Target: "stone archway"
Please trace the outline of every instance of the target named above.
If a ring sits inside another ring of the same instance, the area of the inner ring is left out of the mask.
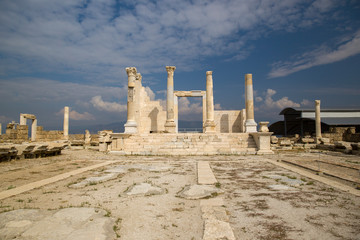
[[[31,133],[31,141],[35,141],[36,139],[37,124],[37,120],[35,115],[31,114],[20,114],[20,125],[26,125],[27,119],[31,119],[32,120]]]
[[[175,132],[178,133],[178,125],[179,127],[178,120],[178,98],[181,97],[202,97],[203,116],[203,125],[202,123],[203,129],[203,133],[206,120],[206,91],[197,90],[193,90],[191,91],[174,91],[174,120],[176,125]]]

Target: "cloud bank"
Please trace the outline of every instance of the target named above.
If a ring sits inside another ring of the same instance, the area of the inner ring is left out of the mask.
[[[37,0],[0,1],[0,52],[3,56],[0,60],[0,74],[4,75],[10,72],[56,72],[76,74],[95,81],[99,80],[111,82],[117,81],[119,75],[125,77],[124,66],[137,65],[145,73],[163,71],[163,65],[173,64],[184,70],[194,70],[204,57],[226,55],[230,58],[241,59],[243,53],[247,54],[250,41],[273,31],[293,31],[300,28],[306,28],[321,23],[340,3],[330,0],[317,0],[313,1],[303,0],[258,0],[186,1],[165,0],[149,1],[60,1]]]
[[[340,61],[360,53],[360,29],[355,34],[348,39],[345,39],[337,44],[337,45],[334,51],[333,48],[324,45],[318,48],[308,52],[306,52],[299,56],[292,58],[296,59],[292,61],[281,62],[274,63],[271,71],[268,75],[269,78],[283,77],[302,70],[308,69],[312,67],[328,64]]]

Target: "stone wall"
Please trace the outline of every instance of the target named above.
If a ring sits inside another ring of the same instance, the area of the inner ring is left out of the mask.
[[[63,131],[52,130],[48,131],[43,130],[43,127],[41,126],[37,126],[36,141],[51,141],[62,140],[64,139],[63,132]]]
[[[191,133],[187,133],[147,134],[134,134],[136,135],[115,133],[111,134],[111,138],[110,146],[104,148],[103,151],[109,150],[110,152],[128,155],[205,155],[228,154],[253,154],[257,153],[257,146],[252,135],[247,133],[213,134]]]
[[[30,140],[29,139],[28,134],[28,126],[26,125],[21,125],[10,123],[12,124],[8,124],[6,130],[5,134],[1,135],[0,136],[0,142],[10,142],[19,143]]]
[[[156,101],[150,100],[150,98],[145,90],[145,88],[141,86],[140,102],[139,103],[140,105],[139,110],[136,114],[136,120],[138,127],[138,133],[142,134],[143,133],[152,133],[163,132],[165,129],[166,113],[160,103],[160,101]]]
[[[235,110],[231,110],[227,111],[214,111],[214,117],[215,125],[216,125],[215,129],[217,133],[239,133],[244,132],[245,128],[244,126],[245,120],[245,111]]]
[[[331,144],[337,141],[357,142],[360,142],[360,133],[356,133],[356,128],[354,127],[330,127],[329,132],[325,133],[322,133],[322,137],[324,138],[328,138]]]

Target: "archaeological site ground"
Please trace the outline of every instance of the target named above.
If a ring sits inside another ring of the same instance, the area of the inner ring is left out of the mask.
[[[126,68],[128,83],[127,121],[121,134],[106,129],[95,134],[69,134],[69,106],[64,107],[64,125],[62,130],[47,131],[37,124],[37,117],[33,114],[21,113],[19,124],[14,121],[6,126],[5,134],[0,135],[0,239],[38,240],[91,239],[158,240],[179,239],[197,240],[272,239],[360,239],[360,135],[354,127],[338,128],[330,133],[321,132],[321,112],[319,99],[315,103],[315,130],[313,134],[279,137],[270,132],[266,121],[255,122],[254,112],[252,74],[245,74],[245,109],[220,111],[214,109],[212,70],[206,72],[206,90],[174,91],[174,66],[168,66],[166,111],[160,101],[151,100],[141,82],[142,77],[135,67]],[[203,104],[203,126],[201,131],[180,132],[178,126],[178,101],[179,97],[201,97]],[[27,120],[31,120],[31,132],[30,136]]]

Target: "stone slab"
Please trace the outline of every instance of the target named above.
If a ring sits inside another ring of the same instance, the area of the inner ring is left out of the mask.
[[[215,184],[218,182],[215,177],[212,171],[208,162],[204,161],[199,161],[197,165],[198,179],[198,184],[203,185],[210,185]]]

